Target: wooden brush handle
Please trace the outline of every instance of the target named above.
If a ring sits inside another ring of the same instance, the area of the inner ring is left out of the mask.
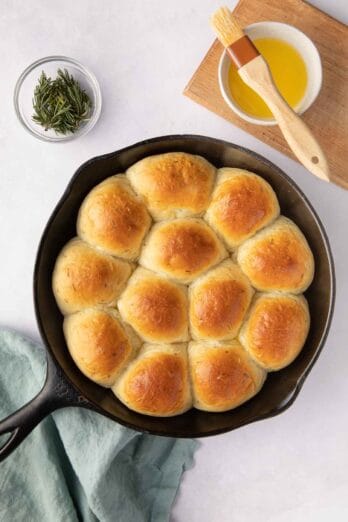
[[[323,180],[329,181],[329,170],[326,158],[320,146],[310,130],[301,118],[293,111],[280,94],[274,83],[268,66],[262,56],[258,56],[239,69],[239,73],[244,82],[260,95],[272,112],[288,144],[296,156],[305,167],[311,172]]]

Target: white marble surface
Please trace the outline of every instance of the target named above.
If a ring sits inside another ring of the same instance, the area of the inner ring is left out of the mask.
[[[55,2],[40,0],[0,0],[0,45],[1,67],[0,94],[0,324],[19,329],[38,339],[32,300],[32,273],[37,245],[45,223],[75,169],[88,158],[117,149],[148,137],[174,133],[200,133],[239,143],[264,155],[291,175],[309,197],[322,219],[330,239],[336,264],[337,280],[337,304],[331,331],[324,350],[293,407],[281,416],[245,427],[229,434],[203,440],[196,457],[195,469],[185,474],[172,514],[172,522],[318,522],[330,520],[340,522],[348,521],[348,386],[347,303],[348,281],[346,263],[348,254],[347,239],[348,194],[341,189],[318,182],[300,166],[182,96],[182,90],[211,42],[212,35],[206,21],[209,15],[220,4],[220,0],[191,0],[172,2],[157,0],[62,0]],[[25,132],[17,122],[12,103],[14,84],[21,71],[35,59],[51,54],[63,54],[76,58],[93,70],[100,82],[104,100],[103,112],[99,123],[89,135],[77,141],[62,145],[41,143]],[[346,0],[314,0],[314,4],[347,23],[348,16]]]

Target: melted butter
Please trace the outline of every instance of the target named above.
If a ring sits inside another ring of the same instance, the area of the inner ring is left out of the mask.
[[[274,81],[282,95],[291,107],[295,108],[302,99],[305,93],[307,85],[307,72],[305,64],[302,58],[296,49],[286,42],[282,40],[273,38],[262,38],[252,41],[268,63],[271,70]],[[273,118],[272,114],[263,100],[249,87],[245,84],[239,75],[235,67],[232,63],[228,75],[228,81],[230,90],[233,98],[243,111],[252,116],[263,118]]]

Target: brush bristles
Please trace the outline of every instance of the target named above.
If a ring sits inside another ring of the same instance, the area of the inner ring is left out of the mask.
[[[242,29],[231,12],[227,7],[221,7],[212,15],[211,20],[211,24],[218,38],[224,47],[228,47],[236,41],[244,36],[244,33]]]

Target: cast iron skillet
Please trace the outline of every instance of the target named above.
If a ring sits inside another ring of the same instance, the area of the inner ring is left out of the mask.
[[[173,135],[146,140],[122,150],[91,159],[82,165],[76,172],[50,218],[42,236],[37,255],[34,276],[34,297],[36,314],[39,327],[47,352],[47,375],[44,387],[32,401],[0,423],[0,434],[11,433],[10,437],[0,451],[0,460],[8,456],[43,418],[56,409],[68,406],[79,406],[96,411],[127,427],[152,434],[179,437],[199,437],[218,434],[232,430],[252,422],[279,414],[293,403],[324,344],[330,324],[333,310],[335,287],[333,262],[327,237],[318,216],[304,195],[292,180],[277,167],[262,157],[247,149],[221,140],[196,135]],[[279,199],[282,213],[295,221],[307,237],[316,262],[315,279],[306,294],[309,303],[312,322],[308,338],[300,356],[286,369],[269,375],[261,392],[248,402],[234,410],[223,413],[207,413],[192,409],[186,413],[175,417],[162,419],[138,414],[130,410],[118,401],[112,393],[88,380],[78,369],[69,355],[62,332],[62,317],[55,302],[51,287],[51,276],[56,257],[65,243],[75,235],[77,212],[84,197],[97,184],[109,176],[119,172],[124,172],[127,167],[144,157],[171,151],[182,151],[202,155],[217,167],[227,166],[246,168],[263,176],[274,187]]]

